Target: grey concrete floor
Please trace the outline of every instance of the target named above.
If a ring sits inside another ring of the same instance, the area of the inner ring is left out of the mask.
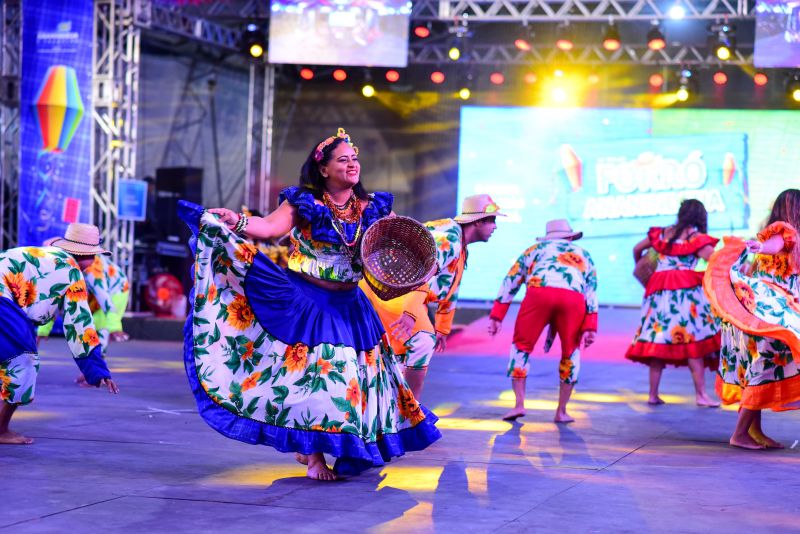
[[[780,451],[752,452],[731,449],[726,445],[736,417],[736,411],[695,407],[688,370],[666,370],[662,389],[669,404],[653,408],[645,404],[646,369],[623,361],[585,361],[572,408],[577,423],[562,427],[552,423],[557,383],[557,359],[537,358],[528,385],[530,414],[518,424],[505,423],[498,418],[512,403],[503,357],[442,355],[434,360],[422,401],[439,415],[444,438],[424,452],[416,452],[351,480],[327,484],[308,480],[291,456],[229,440],[211,430],[198,416],[183,371],[179,343],[136,341],[112,346],[109,361],[122,391],[116,398],[103,391],[79,388],[72,383],[77,373],[61,338],[45,343],[36,402],[19,410],[11,427],[36,439],[35,445],[0,447],[0,470],[3,487],[0,528],[10,532],[434,532],[800,532],[800,412],[764,413],[765,430],[788,447]]]

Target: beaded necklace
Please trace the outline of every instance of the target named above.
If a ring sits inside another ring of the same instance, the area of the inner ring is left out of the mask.
[[[345,246],[348,253],[351,255],[355,255],[355,247],[361,237],[362,225],[362,208],[361,203],[357,198],[353,191],[345,204],[340,206],[334,203],[329,194],[326,191],[323,195],[323,203],[330,211],[332,215],[332,225],[334,230],[338,235]],[[353,241],[347,241],[344,227],[341,222],[354,223],[358,223]]]

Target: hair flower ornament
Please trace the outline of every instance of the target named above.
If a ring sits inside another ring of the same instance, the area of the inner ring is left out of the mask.
[[[352,147],[357,156],[359,152],[358,147],[353,144],[350,137],[343,128],[338,128],[336,136],[331,136],[324,140],[317,146],[314,155],[314,159],[318,162],[322,160],[324,156],[323,150],[334,142],[338,138],[343,139],[348,145]]]

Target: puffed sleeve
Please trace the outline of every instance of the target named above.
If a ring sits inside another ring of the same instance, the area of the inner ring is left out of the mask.
[[[776,235],[780,235],[784,241],[784,247],[782,251],[789,252],[793,249],[797,242],[797,230],[790,224],[781,221],[777,221],[768,226],[756,235],[761,242],[764,242]]]

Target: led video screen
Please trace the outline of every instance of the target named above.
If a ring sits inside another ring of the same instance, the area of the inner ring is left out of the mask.
[[[488,192],[509,216],[498,220],[498,227],[490,241],[470,246],[469,267],[463,278],[460,299],[494,300],[502,279],[519,254],[543,235],[547,220],[565,218],[585,236],[578,243],[591,253],[598,270],[600,303],[608,305],[639,305],[644,290],[632,276],[634,264],[632,249],[651,227],[673,224],[681,199],[700,198],[709,212],[709,233],[718,237],[731,234],[753,236],[762,227],[776,194],[787,188],[800,186],[797,170],[800,166],[800,112],[792,111],[673,109],[585,109],[464,107],[461,116],[458,193],[458,207],[465,196]]]
[[[757,68],[783,68],[800,67],[800,1],[757,0],[755,8],[756,16],[756,30],[754,50],[754,63]]]
[[[272,0],[268,54],[271,63],[360,66],[407,67],[409,23],[412,4],[409,0],[332,0],[300,1]]]

